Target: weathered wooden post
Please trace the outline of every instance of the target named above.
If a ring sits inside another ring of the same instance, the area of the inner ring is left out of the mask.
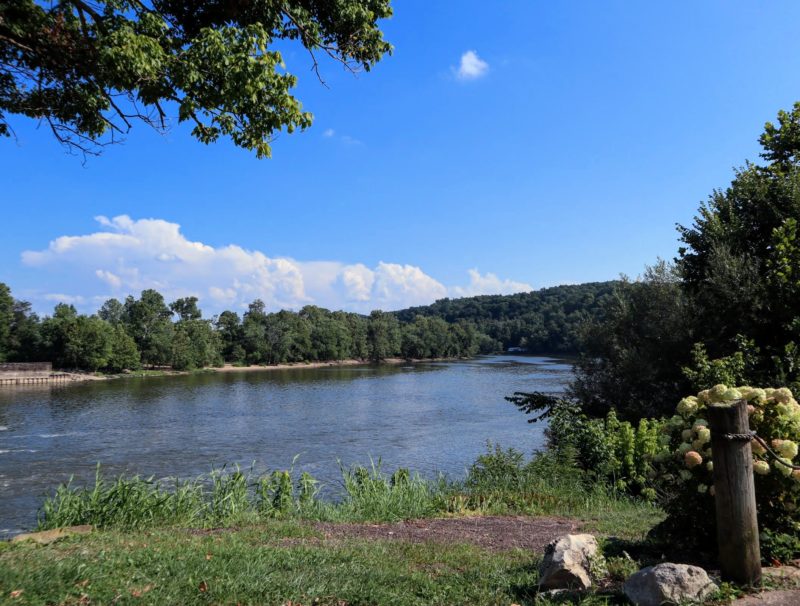
[[[720,566],[723,579],[744,585],[754,585],[759,583],[762,576],[753,469],[749,422],[746,400],[738,400],[729,405],[710,405],[708,409],[713,457],[713,471]]]

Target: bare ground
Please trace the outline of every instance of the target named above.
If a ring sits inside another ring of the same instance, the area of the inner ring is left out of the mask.
[[[575,532],[581,526],[578,521],[566,518],[551,517],[501,516],[483,516],[479,517],[412,520],[388,524],[318,523],[313,525],[314,529],[323,534],[326,540],[338,540],[352,538],[395,540],[418,543],[429,542],[445,544],[468,543],[493,551],[503,551],[517,548],[541,552],[549,542],[561,535]]]

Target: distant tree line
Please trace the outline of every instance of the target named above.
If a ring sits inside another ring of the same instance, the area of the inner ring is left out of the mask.
[[[306,305],[299,311],[268,312],[262,300],[253,301],[242,315],[228,310],[210,319],[204,319],[196,297],[181,298],[169,304],[156,290],[144,290],[138,298],[108,299],[94,315],[79,314],[73,305],[57,304],[52,316],[38,317],[29,303],[15,299],[6,285],[0,283],[0,361],[52,361],[56,367],[112,372],[149,367],[169,367],[180,370],[232,364],[266,364],[353,359],[377,362],[392,357],[415,359],[464,357],[522,347],[533,353],[576,353],[581,324],[597,316],[604,300],[612,294],[613,282],[556,287],[530,293],[505,296],[486,296],[439,301],[432,305],[393,312],[373,311],[369,316]]]
[[[463,322],[449,323],[437,318],[420,317],[402,324],[394,314],[375,311],[368,316],[340,311],[333,312],[314,306],[306,306],[298,312],[284,311],[268,313],[262,300],[255,300],[242,315],[228,310],[211,319],[204,319],[195,297],[185,297],[168,304],[156,290],[144,290],[138,299],[129,295],[123,302],[111,298],[93,315],[79,314],[73,305],[57,304],[51,316],[41,318],[33,312],[29,303],[15,299],[6,285],[0,283],[0,361],[52,361],[56,367],[94,371],[118,372],[146,367],[169,367],[180,370],[233,364],[267,364],[354,359],[376,362],[390,357],[429,358],[472,356],[478,352],[480,338],[472,325]]]
[[[582,350],[583,329],[587,322],[600,320],[614,294],[617,282],[610,281],[553,287],[531,292],[508,295],[488,295],[457,299],[444,299],[427,306],[409,308],[395,313],[402,322],[408,322],[419,316],[443,319],[448,323],[469,322],[480,335],[480,351],[487,353],[507,350],[512,347],[520,347],[531,353],[556,353],[575,354]]]

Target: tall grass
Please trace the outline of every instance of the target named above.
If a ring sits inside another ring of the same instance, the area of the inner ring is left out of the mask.
[[[43,504],[39,518],[39,529],[81,524],[115,528],[136,529],[164,526],[208,527],[233,525],[271,518],[284,518],[342,522],[361,521],[383,522],[448,515],[481,514],[512,514],[559,515],[598,519],[621,517],[651,519],[659,514],[650,506],[616,493],[606,486],[592,482],[578,469],[547,454],[540,454],[526,461],[521,453],[512,449],[505,450],[490,445],[489,451],[478,458],[463,481],[427,480],[402,468],[389,475],[383,472],[380,462],[371,461],[369,466],[341,467],[343,491],[335,500],[320,499],[320,483],[306,472],[296,477],[293,470],[277,470],[257,477],[252,470],[217,470],[206,477],[169,483],[133,476],[106,480],[98,467],[93,487],[76,487],[71,482],[61,486]]]

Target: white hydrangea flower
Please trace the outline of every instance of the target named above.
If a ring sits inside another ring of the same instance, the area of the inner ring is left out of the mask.
[[[742,395],[740,391],[735,388],[728,388],[724,393],[720,399],[725,402],[730,402],[742,399]]]
[[[773,445],[775,445],[777,452],[783,457],[789,460],[795,459],[798,453],[798,447],[797,443],[791,440],[773,440]],[[778,441],[778,445],[774,443]]]
[[[677,412],[683,415],[690,415],[697,411],[699,406],[696,399],[684,398],[679,403],[677,407]]]
[[[726,385],[722,384],[718,384],[709,390],[709,398],[711,403],[723,401],[723,396],[728,389]]]
[[[765,475],[769,474],[770,470],[769,464],[765,461],[761,460],[758,460],[753,463],[753,468],[755,473],[759,475]]]

